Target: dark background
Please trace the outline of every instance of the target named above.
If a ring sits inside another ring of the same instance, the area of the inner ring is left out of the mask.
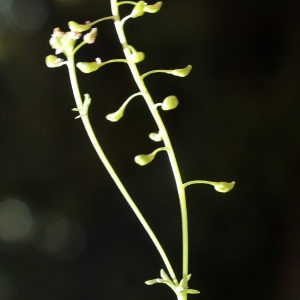
[[[189,220],[191,288],[199,289],[202,294],[190,298],[206,300],[300,300],[300,222],[299,218],[300,118],[300,2],[295,0],[184,0],[165,0],[161,12],[126,21],[125,29],[129,43],[146,54],[146,60],[138,65],[141,73],[154,69],[184,68],[189,63],[194,68],[186,79],[163,74],[150,75],[145,81],[155,101],[159,102],[172,93],[178,96],[180,104],[176,110],[161,113],[174,146],[183,180],[203,179],[217,181],[236,181],[236,187],[228,194],[217,193],[211,186],[195,185],[187,188]],[[70,110],[75,107],[66,67],[48,69],[44,62],[46,56],[54,53],[48,42],[54,27],[67,31],[67,22],[73,20],[81,23],[110,15],[109,0],[88,1],[80,0],[0,0],[0,180],[0,300],[14,300],[175,299],[170,289],[164,285],[147,286],[142,282],[158,277],[163,264],[153,245],[119,192],[96,155],[86,135],[80,120],[74,120],[76,114]],[[151,152],[158,146],[147,137],[156,127],[142,99],[134,99],[127,108],[123,119],[116,123],[110,123],[104,117],[115,110],[137,89],[126,64],[110,64],[91,74],[78,74],[81,91],[91,95],[90,119],[101,144],[112,164],[163,245],[178,276],[181,272],[181,235],[179,206],[171,171],[165,154],[160,152],[152,163],[143,168],[133,162],[134,155]],[[93,61],[97,56],[104,60],[124,57],[114,30],[113,21],[98,24],[99,33],[95,44],[87,45],[78,52],[77,61]],[[126,15],[132,10],[122,6],[121,14]]]

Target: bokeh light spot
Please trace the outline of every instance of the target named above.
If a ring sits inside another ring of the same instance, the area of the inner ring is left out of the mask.
[[[21,239],[25,237],[32,224],[32,218],[31,214],[27,205],[21,201],[14,199],[10,198],[0,203],[0,238],[6,241],[12,241]]]
[[[85,246],[86,242],[86,237],[81,225],[79,223],[62,218],[50,225],[47,230],[45,236],[45,247],[47,251],[53,255],[56,259],[61,260],[73,259],[79,256],[83,250]]]
[[[0,12],[4,12],[7,11],[10,7],[12,0],[0,0]]]
[[[41,28],[44,24],[47,19],[48,15],[48,10],[44,1],[40,0],[21,0],[13,2],[10,9],[10,16],[12,23],[13,27],[18,33],[23,34],[31,34],[35,32]]]

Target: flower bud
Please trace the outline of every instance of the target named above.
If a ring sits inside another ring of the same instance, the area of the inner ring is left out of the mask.
[[[170,279],[166,272],[162,269],[161,268],[160,274],[163,279],[168,280]]]
[[[90,32],[86,34],[85,34],[83,38],[86,43],[90,44],[94,43],[97,36],[97,28],[92,28]]]
[[[152,5],[146,5],[144,8],[144,12],[151,13],[155,13],[159,11],[163,3],[162,2],[158,2]]]
[[[150,133],[149,136],[150,139],[156,142],[162,141],[162,137],[160,133]]]
[[[56,57],[58,56],[52,55],[48,55],[45,60],[47,67],[52,68],[59,67],[64,64],[66,63],[62,61],[64,60],[63,59]]]
[[[177,97],[172,95],[173,96],[169,96],[163,100],[165,101],[162,102],[162,106],[161,106],[163,110],[168,110],[175,109],[178,105],[179,101],[178,101]]]
[[[70,29],[70,30],[78,32],[81,32],[89,30],[91,27],[91,25],[89,24],[78,24],[77,22],[71,21],[67,23],[69,24],[68,25]]]
[[[157,279],[153,279],[151,280],[145,281],[145,284],[150,285],[152,285],[158,283]]]
[[[186,68],[182,69],[177,69],[172,71],[171,74],[176,76],[183,77],[187,76],[190,72],[192,68],[191,64],[190,66],[189,64]]]
[[[193,289],[187,289],[187,294],[199,294],[200,292],[200,291]]]
[[[144,8],[146,5],[145,1],[139,1],[135,6],[132,11],[130,15],[132,18],[136,18],[142,16],[144,13]]]
[[[101,67],[102,64],[97,62],[80,62],[76,64],[77,68],[78,68],[84,73],[89,73],[93,72],[97,70]]]
[[[235,184],[234,180],[233,182],[227,183],[229,182],[219,182],[214,184],[214,187],[216,191],[224,193],[228,192],[233,189],[233,188]]]
[[[123,109],[119,109],[119,110],[113,113],[107,115],[106,118],[108,120],[112,122],[116,122],[123,117],[124,113],[124,110]]]
[[[132,54],[130,58],[134,63],[138,63],[144,60],[145,58],[145,54],[142,52],[136,52]]]
[[[134,158],[134,160],[138,165],[142,166],[146,165],[152,161],[155,157],[155,155],[151,154],[147,155],[139,155]]]

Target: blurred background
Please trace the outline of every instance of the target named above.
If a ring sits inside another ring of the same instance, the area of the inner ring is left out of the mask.
[[[204,300],[300,300],[300,191],[299,181],[300,159],[300,2],[293,0],[250,0],[244,1],[222,0],[165,0],[159,13],[127,21],[125,27],[129,43],[146,54],[146,60],[138,65],[142,73],[155,69],[173,69],[192,64],[193,70],[187,78],[181,78],[163,74],[151,75],[144,80],[155,101],[160,102],[168,95],[177,95],[181,104],[176,110],[161,113],[175,149],[183,180],[237,181],[235,188],[228,194],[217,193],[211,186],[195,185],[187,187],[190,243],[190,287],[201,290],[201,295],[189,297]],[[68,30],[67,23],[71,20],[81,23],[110,15],[110,0],[85,1],[81,0],[0,0],[0,258],[0,300],[176,299],[174,293],[165,285],[146,286],[143,281],[159,277],[159,271],[164,265],[155,248],[97,157],[87,137],[80,120],[73,120],[77,113],[70,111],[75,106],[66,67],[48,69],[44,62],[46,55],[55,54],[48,43],[54,28],[59,27],[64,31]],[[115,110],[137,89],[126,64],[106,65],[93,74],[77,74],[82,94],[89,93],[93,99],[89,113],[94,129],[107,156],[161,242],[178,276],[181,272],[181,231],[179,205],[169,164],[164,153],[159,153],[151,164],[141,168],[133,162],[134,155],[152,152],[157,146],[147,135],[157,129],[142,98],[136,98],[128,106],[122,120],[111,124],[104,117]],[[77,54],[76,61],[93,61],[97,56],[104,60],[124,57],[114,30],[113,21],[98,24],[99,33],[95,44],[84,46]],[[133,7],[123,5],[121,11],[123,16],[128,15]]]

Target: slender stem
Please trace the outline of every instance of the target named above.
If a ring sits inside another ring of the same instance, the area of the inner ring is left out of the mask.
[[[170,274],[173,274],[172,278],[176,278],[170,263],[167,256],[158,240],[150,227],[137,207],[120,180],[108,160],[99,144],[91,126],[87,113],[81,117],[84,126],[92,144],[99,157],[102,162],[117,186],[131,208],[135,214],[150,237],[156,247],[162,258]],[[71,84],[74,96],[78,110],[82,108],[83,104],[78,84],[75,68],[74,59],[74,55],[68,55],[68,67]]]
[[[169,138],[167,131],[161,118],[157,110],[150,109],[153,107],[154,103],[149,93],[137,68],[135,63],[131,62],[128,64],[130,69],[138,87],[142,93],[156,123],[165,145],[169,150],[167,151],[174,176],[176,184],[179,197],[181,212],[182,223],[183,253],[182,272],[183,282],[183,286],[187,288],[188,262],[188,224],[186,202],[185,192],[177,162],[172,145]],[[120,22],[117,0],[111,0],[112,15],[116,17],[115,21],[115,25],[118,37],[123,48],[124,53],[126,58],[129,60],[131,54],[124,32],[122,25]],[[181,299],[186,299],[186,289],[182,294],[184,298]]]
[[[150,154],[152,155],[156,155],[158,152],[163,151],[167,151],[167,153],[169,149],[166,147],[163,147],[159,148],[155,150]]]
[[[142,94],[143,93],[139,92],[137,93],[136,93],[132,95],[124,102],[120,108],[123,109],[125,109],[128,104],[133,98],[137,96],[142,95]]]
[[[109,17],[105,17],[95,21],[89,24],[91,26],[93,26],[98,23],[106,20],[111,20],[109,19],[115,20],[115,17],[113,16],[107,16]]]
[[[120,6],[124,4],[129,4],[136,5],[137,3],[138,2],[128,1],[123,1],[116,4],[119,6]]]
[[[83,41],[73,49],[72,54],[75,55],[75,54],[82,46],[86,44],[86,41]]]
[[[185,188],[186,187],[190,185],[197,184],[208,184],[214,186],[216,185],[216,182],[214,182],[203,180],[193,180],[195,181],[191,181],[184,183],[183,187]]]
[[[113,60],[109,60],[104,62],[99,63],[101,64],[101,67],[107,64],[119,62],[125,63],[129,63],[129,61],[125,59],[111,59]]]
[[[148,72],[147,72],[141,75],[141,79],[143,79],[147,76],[154,73],[163,73],[172,74],[170,73],[174,70],[153,70]]]

